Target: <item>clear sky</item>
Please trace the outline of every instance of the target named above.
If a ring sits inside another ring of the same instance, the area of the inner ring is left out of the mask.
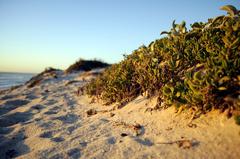
[[[64,69],[81,57],[87,59],[98,58],[110,63],[116,63],[123,59],[123,54],[129,54],[135,49],[143,44],[147,45],[155,39],[160,38],[160,31],[169,30],[174,19],[179,23],[184,19],[188,25],[196,21],[201,21],[206,22],[208,18],[214,17],[226,13],[218,8],[227,4],[231,4],[240,9],[240,0],[0,0],[0,71],[19,72],[39,72],[49,66]]]

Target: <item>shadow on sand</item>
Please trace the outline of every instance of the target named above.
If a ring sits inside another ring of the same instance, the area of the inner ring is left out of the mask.
[[[29,152],[29,147],[24,144],[24,141],[26,138],[24,130],[22,128],[20,131],[16,132],[12,131],[15,129],[12,126],[16,124],[23,124],[28,121],[32,118],[32,113],[29,111],[25,112],[17,112],[10,114],[1,115],[0,118],[0,158],[6,158],[6,159],[10,158],[14,158],[20,156]],[[26,104],[26,101],[19,102],[19,101],[16,103]],[[9,112],[12,109],[8,109]],[[5,112],[6,114],[6,110],[5,108]],[[20,105],[20,104],[18,105],[19,107]]]
[[[18,99],[16,100],[10,100],[6,101],[3,105],[0,105],[0,115],[3,115],[19,107],[20,106],[22,106],[27,104],[31,101]]]

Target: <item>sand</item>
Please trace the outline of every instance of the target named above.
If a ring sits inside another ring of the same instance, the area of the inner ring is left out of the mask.
[[[236,158],[240,158],[240,126],[236,125],[233,118],[228,119],[223,113],[221,114],[217,111],[213,111],[198,118],[191,121],[191,112],[186,110],[178,115],[173,107],[160,111],[151,109],[156,103],[156,98],[148,99],[144,96],[140,96],[120,109],[116,104],[105,106],[99,102],[93,100],[83,95],[77,95],[78,87],[82,86],[94,76],[90,73],[81,76],[81,73],[66,75],[60,72],[56,78],[47,75],[36,87],[29,88],[25,85],[15,89],[5,91],[0,94],[0,158],[20,158],[24,159],[47,158],[55,159],[62,158],[70,158],[75,159],[79,158],[94,159],[103,158],[120,159],[135,158],[140,159],[151,158],[155,159],[168,158],[219,158],[223,159]]]

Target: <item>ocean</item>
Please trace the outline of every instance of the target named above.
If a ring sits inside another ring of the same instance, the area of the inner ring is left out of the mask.
[[[12,73],[4,72],[0,72],[0,90],[7,89],[5,88],[10,88],[10,87],[18,85],[23,84],[36,74],[28,73]]]

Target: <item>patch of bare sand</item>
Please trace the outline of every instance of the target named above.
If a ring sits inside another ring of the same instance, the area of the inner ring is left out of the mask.
[[[174,158],[240,158],[240,152],[238,149],[240,146],[240,126],[237,126],[232,118],[230,119],[216,111],[203,115],[189,123],[191,115],[188,111],[176,114],[173,107],[165,110],[157,111],[147,111],[156,104],[156,99],[149,100],[142,96],[129,103],[120,109],[116,109],[116,105],[104,106],[99,103],[92,103],[90,98],[83,96],[76,96],[77,89],[86,83],[86,73],[83,80],[78,74],[72,74],[67,76],[62,74],[56,79],[46,79],[33,88],[29,88],[23,86],[0,96],[0,156],[3,158],[9,158],[13,157],[20,158],[90,158]]]

